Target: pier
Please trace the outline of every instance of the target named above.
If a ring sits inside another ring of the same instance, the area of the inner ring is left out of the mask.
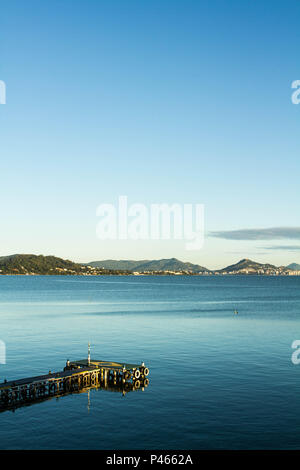
[[[76,361],[67,361],[63,371],[52,373],[49,370],[49,374],[0,383],[0,410],[17,407],[23,404],[50,398],[54,396],[83,391],[88,388],[101,388],[113,391],[118,391],[124,394],[130,391],[134,391],[148,386],[149,382],[148,376],[149,370],[144,363],[136,364],[113,362],[98,360],[90,360],[90,353],[87,359]]]

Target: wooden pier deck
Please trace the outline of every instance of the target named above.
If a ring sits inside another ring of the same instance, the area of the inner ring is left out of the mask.
[[[21,387],[26,385],[28,386],[45,382],[53,382],[59,379],[65,379],[71,377],[75,375],[83,375],[92,371],[97,371],[97,369],[92,367],[85,367],[79,370],[77,370],[75,374],[74,371],[68,370],[63,371],[44,375],[15,380],[13,381],[8,381],[0,384],[0,391],[5,390],[16,387]]]

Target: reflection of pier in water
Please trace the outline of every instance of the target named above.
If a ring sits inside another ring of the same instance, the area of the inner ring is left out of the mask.
[[[0,383],[0,411],[11,409],[12,410],[21,406],[25,406],[50,399],[75,393],[82,393],[92,389],[101,389],[120,393],[124,396],[126,393],[139,390],[143,390],[148,386],[149,382],[148,378],[149,370],[144,363],[140,364],[125,364],[121,363],[96,360],[91,360],[89,354],[88,359],[73,362],[67,361],[66,366],[63,371],[55,373],[50,372],[46,375],[16,380],[8,382]]]
[[[145,379],[132,382],[126,382],[124,383],[120,382],[114,383],[114,380],[109,380],[105,383],[99,383],[95,385],[78,387],[70,390],[69,391],[61,390],[48,393],[42,393],[38,394],[34,397],[27,395],[27,396],[17,400],[5,399],[0,399],[0,413],[8,410],[13,411],[21,407],[29,406],[50,400],[71,395],[86,393],[88,394],[88,410],[90,403],[90,391],[93,390],[99,391],[101,390],[111,392],[120,393],[123,397],[128,393],[136,391],[143,391],[149,386],[149,379],[145,377]]]

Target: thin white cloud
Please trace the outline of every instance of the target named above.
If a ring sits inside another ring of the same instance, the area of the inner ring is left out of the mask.
[[[274,228],[252,229],[242,229],[227,231],[214,231],[209,233],[209,236],[219,238],[230,240],[278,240],[289,239],[300,240],[300,227],[272,227]]]

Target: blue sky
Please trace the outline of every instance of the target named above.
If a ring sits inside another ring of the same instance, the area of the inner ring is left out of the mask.
[[[219,267],[244,257],[281,264],[300,260],[300,236],[289,238],[289,228],[299,227],[299,151],[300,107],[291,103],[291,82],[300,78],[299,53],[299,1],[262,1],[130,0],[50,0],[12,0],[2,4],[0,22],[0,78],[7,84],[7,104],[0,107],[1,171],[1,255],[19,252],[53,254],[79,261],[112,258],[147,258],[176,257],[211,267]],[[205,203],[205,243],[202,251],[186,252],[183,241],[102,241],[96,238],[96,207],[103,202],[116,203],[119,195],[127,195],[131,203]],[[221,233],[236,230],[257,230],[257,238],[229,237]],[[261,238],[260,229],[285,228],[285,236],[271,235]]]

